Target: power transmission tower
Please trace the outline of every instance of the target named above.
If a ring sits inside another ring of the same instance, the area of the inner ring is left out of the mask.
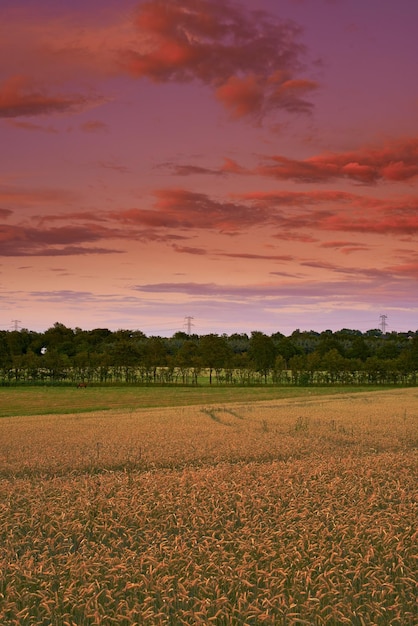
[[[386,325],[387,315],[383,314],[381,314],[380,317],[380,324],[383,335],[384,334],[386,333]]]
[[[12,320],[12,324],[14,332],[19,330],[19,325],[21,322],[21,320],[14,319],[16,320]]]
[[[187,334],[190,335],[191,333],[192,326],[194,326],[194,325],[191,320],[192,320],[195,318],[191,316],[186,316],[185,319],[186,320],[185,325],[187,330]]]

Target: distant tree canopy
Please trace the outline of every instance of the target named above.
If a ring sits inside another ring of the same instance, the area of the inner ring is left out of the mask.
[[[348,329],[321,332],[296,330],[287,337],[277,331],[270,336],[254,330],[249,337],[246,333],[200,335],[177,332],[171,337],[147,336],[139,330],[118,330],[113,332],[106,328],[87,330],[69,328],[58,322],[42,333],[26,330],[0,331],[0,380],[1,384],[20,383],[71,382],[79,380],[101,383],[114,382],[175,384],[197,384],[203,371],[211,384],[416,384],[418,369],[418,331],[382,333],[378,328],[364,332]]]

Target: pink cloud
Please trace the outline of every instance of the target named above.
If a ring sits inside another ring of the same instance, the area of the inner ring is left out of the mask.
[[[343,241],[328,241],[320,244],[320,247],[327,249],[339,249],[343,251],[348,252],[362,250],[368,250],[371,248],[366,245],[361,245],[357,242]]]
[[[119,50],[119,61],[121,69],[138,78],[146,77],[154,82],[161,83],[170,81],[189,82],[197,80],[213,89],[217,98],[235,117],[260,116],[274,109],[302,112],[309,111],[313,106],[303,98],[318,85],[314,81],[296,78],[295,74],[300,69],[303,46],[296,40],[300,32],[293,23],[280,21],[272,16],[260,11],[245,12],[243,8],[223,0],[178,0],[168,3],[157,0],[150,0],[139,5],[136,20],[136,26],[143,45]]]
[[[197,230],[213,230],[227,234],[242,232],[254,227],[267,226],[274,228],[270,236],[285,240],[295,240],[308,243],[316,241],[315,232],[326,231],[359,232],[381,234],[410,234],[418,232],[418,213],[416,209],[417,199],[409,197],[400,200],[384,201],[376,198],[335,191],[283,192],[257,192],[237,195],[243,202],[235,202],[215,200],[206,194],[194,192],[180,188],[167,188],[155,191],[156,199],[151,209],[135,208],[104,213],[102,217],[119,223],[156,229]],[[354,247],[363,249],[363,244],[357,242]]]
[[[414,279],[418,279],[418,261],[407,263],[388,267],[388,270],[394,274],[413,278]]]
[[[301,75],[305,50],[300,41],[301,29],[293,22],[280,20],[271,14],[258,10],[246,10],[244,6],[227,0],[150,0],[141,2],[132,16],[117,10],[99,12],[94,21],[82,12],[77,13],[78,22],[69,20],[66,16],[52,17],[39,12],[30,19],[22,19],[18,12],[10,12],[11,33],[6,33],[0,44],[0,54],[10,55],[9,71],[17,73],[21,67],[27,67],[30,75],[43,76],[47,84],[53,75],[57,81],[123,75],[141,79],[146,78],[155,83],[180,82],[196,82],[207,86],[233,117],[253,117],[259,119],[269,112],[277,110],[305,113],[313,109],[308,95],[318,87],[317,83]],[[16,93],[16,86],[3,105],[3,116],[36,115],[47,112],[74,112],[95,102],[83,96],[51,96],[27,85]]]
[[[208,250],[179,243],[199,233],[211,231],[230,236],[257,228],[268,228],[271,238],[310,244],[321,242],[320,233],[329,232],[412,236],[418,232],[417,198],[411,196],[389,201],[344,192],[315,190],[306,192],[256,192],[239,195],[241,202],[215,199],[208,195],[180,188],[156,189],[151,207],[100,211],[44,212],[31,218],[34,226],[18,225],[2,226],[0,253],[6,256],[38,254],[50,248],[50,254],[75,253],[84,253],[86,244],[108,240],[134,240],[144,242],[157,241],[171,246],[180,253],[283,262],[294,260],[287,254],[261,254],[251,251],[236,251]],[[0,201],[5,205],[0,212],[1,218],[11,217],[12,211],[6,206],[33,206],[74,204],[78,197],[61,190],[24,190],[0,188]],[[370,249],[370,242],[354,241],[342,237],[318,244],[323,248],[338,249],[345,255]],[[48,224],[65,221],[65,226],[48,228]]]
[[[349,216],[340,214],[328,215],[321,223],[319,227],[325,230],[335,230],[349,232],[359,232],[381,234],[395,234],[393,235],[418,233],[418,215],[409,217],[390,215],[359,215]]]
[[[158,167],[168,167],[174,175],[182,176],[203,175],[208,175],[221,176],[225,173],[223,171],[199,166],[195,165],[184,165],[166,164],[162,164]]]
[[[250,75],[245,77],[233,76],[229,77],[225,83],[217,88],[215,94],[217,98],[231,113],[233,117],[238,118],[256,114],[261,111],[264,97],[264,91],[263,86],[258,78],[254,75]]]
[[[91,120],[84,123],[80,125],[80,129],[85,132],[87,133],[91,133],[106,132],[108,129],[108,125],[100,121]]]
[[[405,139],[393,141],[379,147],[363,147],[356,151],[322,154],[303,160],[293,160],[280,155],[266,157],[265,162],[256,168],[256,173],[281,180],[293,180],[302,182],[315,183],[330,181],[337,179],[347,179],[366,184],[373,184],[380,180],[399,182],[413,179],[418,176],[418,138]]]
[[[240,174],[247,174],[249,173],[248,169],[241,166],[234,160],[229,158],[224,158],[224,162],[221,168],[221,171],[225,173]]]
[[[0,255],[8,257],[15,256],[55,256],[89,254],[95,253],[104,254],[121,252],[115,249],[91,247],[86,247],[80,244],[89,244],[99,241],[104,238],[111,239],[111,231],[107,232],[100,230],[87,229],[81,226],[67,226],[49,229],[36,228],[14,225],[6,226],[0,224]]]
[[[223,253],[217,253],[218,256],[233,258],[238,258],[250,260],[264,260],[284,262],[288,262],[294,260],[294,257],[290,255],[267,255],[247,253],[246,252],[238,253],[231,253],[225,252]]]
[[[368,199],[363,196],[346,192],[330,190],[311,190],[302,192],[284,191],[260,192],[260,191],[235,194],[231,197],[234,197],[253,202],[260,206],[268,207],[285,206],[293,206],[297,207],[313,205],[322,205],[325,203],[358,205],[362,205],[366,202],[368,205],[373,204],[373,200]]]
[[[204,167],[194,164],[177,164],[169,162],[159,164],[157,167],[162,168],[167,168],[174,174],[180,176],[207,175],[216,176],[222,176],[230,174],[248,175],[253,173],[248,169],[238,164],[235,160],[228,158],[224,158],[223,164],[217,168]]]
[[[341,280],[312,280],[306,279],[290,280],[286,274],[283,281],[277,281],[264,284],[255,284],[239,285],[212,283],[198,283],[194,282],[174,283],[168,282],[135,285],[134,289],[140,292],[157,294],[180,293],[196,296],[227,300],[257,299],[269,297],[269,307],[278,306],[282,307],[289,298],[293,305],[296,302],[300,303],[304,301],[312,305],[312,299],[319,301],[327,298],[343,300],[361,302],[366,297],[369,302],[376,294],[380,296],[382,281],[388,278],[387,273],[379,272],[361,275],[363,271],[356,269],[354,278],[345,277]],[[395,299],[398,294],[398,284],[395,280],[391,286],[387,285],[386,296]],[[326,268],[332,270],[334,266],[330,266]]]
[[[290,255],[266,255],[243,252],[223,252],[193,247],[181,246],[173,244],[173,248],[176,252],[202,256],[205,255],[209,255],[217,257],[234,258],[249,260],[266,260],[270,261],[287,262],[294,260],[294,257]]]
[[[75,113],[100,103],[100,100],[79,95],[73,96],[59,95],[51,96],[36,88],[27,77],[18,75],[12,77],[0,84],[0,117],[7,118],[12,118],[26,116],[35,116],[53,113]]]
[[[310,80],[302,79],[290,79],[282,81],[274,79],[275,75],[273,73],[273,77],[268,81],[270,85],[274,85],[270,97],[272,102],[279,108],[283,108],[290,112],[301,113],[307,113],[311,111],[312,107],[311,103],[305,99],[308,94],[318,88],[318,83]]]
[[[179,228],[187,230],[200,229],[215,229],[219,231],[230,233],[260,223],[262,210],[254,211],[253,207],[231,202],[222,202],[211,199],[208,195],[178,188],[171,189],[160,189],[155,192],[156,200],[152,209],[131,209],[107,213],[111,218],[126,223],[146,225],[151,227],[168,228]]]
[[[269,209],[269,222],[281,227],[281,231],[276,235],[281,238],[283,230],[292,229],[299,231],[305,228],[320,231],[360,232],[390,235],[411,234],[418,233],[418,198],[409,196],[387,200],[343,192],[335,191],[313,191],[304,192],[260,192],[241,194],[237,197],[251,201],[256,207],[265,211]],[[322,208],[307,211],[304,207],[314,206],[318,205]],[[294,207],[300,210],[289,212],[284,210],[283,207]],[[330,208],[325,208],[328,204]]]
[[[207,251],[205,249],[201,248],[184,246],[180,246],[176,244],[173,244],[173,248],[176,252],[185,254],[189,254],[202,256],[207,255]]]
[[[52,134],[56,134],[58,131],[54,128],[50,126],[45,126],[28,122],[18,121],[14,119],[8,119],[7,121],[8,125],[18,129],[30,131],[35,132],[43,132]]]

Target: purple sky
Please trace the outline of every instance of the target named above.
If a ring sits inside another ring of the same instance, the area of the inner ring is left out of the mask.
[[[2,0],[0,7],[0,299],[0,328],[22,327],[43,331],[58,321],[68,326],[142,329],[147,335],[170,335],[185,328],[185,317],[191,315],[197,334],[263,331],[267,333],[348,328],[364,330],[378,327],[381,315],[387,315],[387,330],[418,330],[418,82],[416,78],[418,3],[414,0],[248,0],[228,3],[223,0],[115,1]]]

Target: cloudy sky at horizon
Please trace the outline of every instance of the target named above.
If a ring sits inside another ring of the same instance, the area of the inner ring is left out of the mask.
[[[237,0],[100,0],[61,2],[54,0],[2,0],[0,11],[0,329],[17,326],[42,331],[58,322],[74,328],[142,329],[147,335],[170,335],[185,328],[185,316],[192,316],[195,333],[265,332],[351,328],[365,330],[378,327],[381,315],[386,315],[388,331],[418,330],[418,82],[416,78],[418,5],[415,0]]]

